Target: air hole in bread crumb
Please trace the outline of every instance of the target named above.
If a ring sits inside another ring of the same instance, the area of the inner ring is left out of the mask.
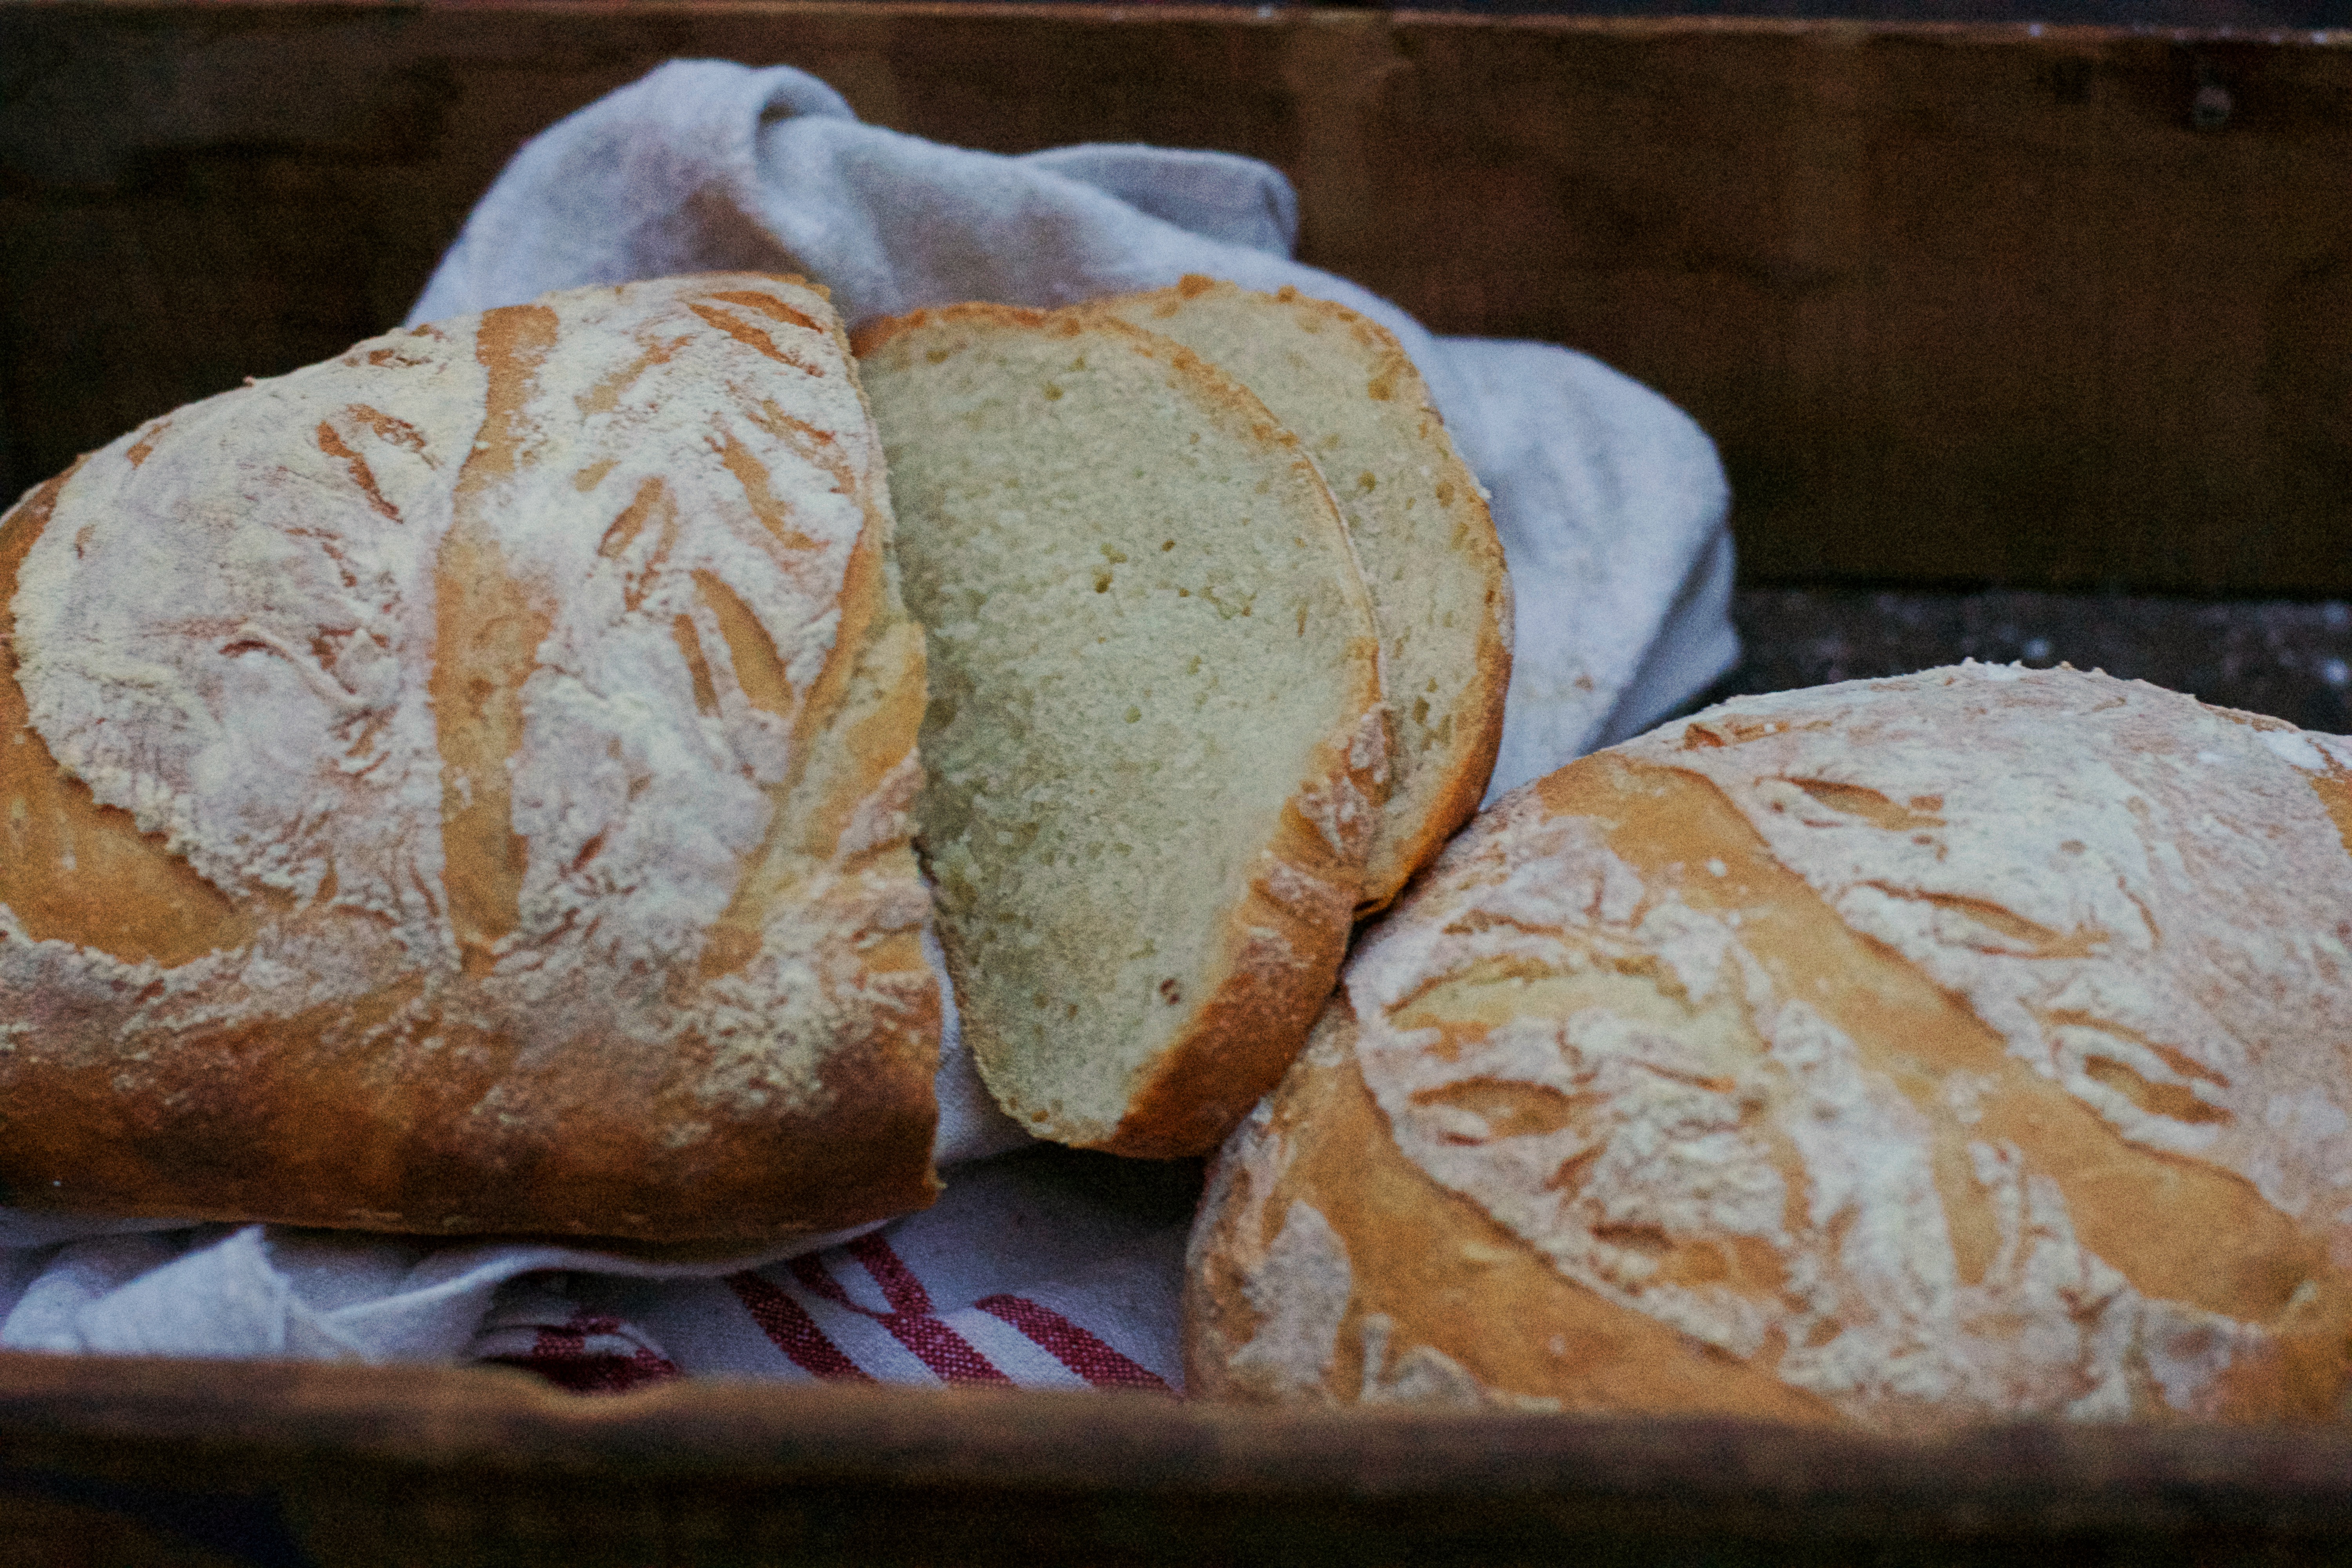
[[[1064,389],[1057,384],[1048,384],[1044,390],[1044,395],[1047,401],[1057,401],[1064,396]]]
[[[1172,977],[1162,979],[1158,987],[1158,993],[1163,1001],[1172,1005],[1181,1004],[1181,991],[1178,980]]]
[[[1094,582],[1094,591],[1097,594],[1108,593],[1113,579],[1110,571],[1106,570],[1097,573]]]
[[[1160,548],[1163,552],[1172,551],[1175,547],[1176,542],[1171,539],[1164,541]]]
[[[1125,711],[1125,721],[1131,724],[1139,721],[1142,716],[1140,707],[1131,706]]]

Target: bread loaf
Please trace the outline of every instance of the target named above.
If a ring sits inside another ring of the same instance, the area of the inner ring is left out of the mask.
[[[963,305],[865,328],[856,342],[890,463],[910,609],[928,629],[934,686],[921,736],[928,779],[919,821],[967,1042],[1002,1106],[1041,1137],[1125,1153],[1168,1156],[1206,1152],[1281,1075],[1337,976],[1379,807],[1385,751],[1372,614],[1339,512],[1311,463],[1253,397],[1178,345],[1108,320]]]
[[[1181,342],[1249,388],[1300,440],[1321,468],[1347,521],[1380,624],[1392,737],[1389,794],[1369,853],[1361,913],[1383,908],[1476,809],[1497,756],[1511,667],[1512,605],[1505,559],[1477,480],[1459,458],[1421,377],[1390,332],[1352,310],[1286,289],[1271,295],[1192,275],[1172,288],[1099,301],[1093,308]]]
[[[1352,1402],[1402,1398],[1605,1410],[1706,1412],[1905,1428],[1969,1417],[2312,1419],[2338,1412],[2352,1319],[2352,743],[2099,675],[1968,665],[1903,679],[1736,701],[1571,765],[1509,796],[1476,822],[1363,945],[1300,1064],[1224,1148],[1193,1242],[1186,1326],[1191,1386],[1226,1398]]]
[[[923,676],[921,637],[899,605],[881,458],[839,327],[819,289],[765,275],[719,275],[573,291],[364,342],[339,359],[191,405],[141,427],[26,497],[0,531],[0,1205],[405,1231],[574,1233],[657,1240],[753,1240],[845,1226],[927,1204],[940,999],[920,949],[927,903],[908,843]]]

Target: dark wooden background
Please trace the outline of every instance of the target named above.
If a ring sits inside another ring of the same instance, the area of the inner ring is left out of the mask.
[[[674,55],[799,64],[832,80],[870,121],[1005,152],[1097,138],[1226,148],[1272,160],[1301,188],[1307,258],[1360,279],[1445,331],[1533,336],[1588,349],[1666,392],[1717,437],[1733,477],[1746,580],[2303,596],[2352,592],[2352,36],[1748,19],[1393,15],[1378,11],[653,0],[511,3],[0,3],[0,483],[18,489],[175,403],[330,354],[398,319],[476,196],[525,137]]]

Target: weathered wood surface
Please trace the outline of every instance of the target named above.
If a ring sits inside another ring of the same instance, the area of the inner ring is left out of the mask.
[[[476,195],[530,133],[671,56],[798,64],[828,79],[872,121],[1008,153],[1090,138],[1220,147],[1271,159],[1300,185],[1308,258],[1381,289],[1443,331],[1541,337],[1592,351],[1680,400],[1717,436],[1730,465],[1750,580],[1970,581],[2246,594],[2347,591],[2352,574],[2352,37],[1714,19],[1451,16],[1377,12],[655,0],[628,3],[228,4],[0,2],[0,423],[7,485],[21,486],[174,403],[327,355],[400,316]]]
[[[121,1363],[0,1355],[0,1495],[26,1500],[17,1520],[110,1511],[153,1534],[191,1541],[207,1527],[248,1543],[278,1541],[277,1560],[341,1563],[444,1561],[950,1562],[1108,1563],[1577,1562],[2021,1562],[2065,1551],[2071,1562],[2304,1562],[2352,1550],[2352,1434],[2019,1426],[1905,1443],[1734,1423],[1398,1413],[1282,1413],[1181,1405],[1149,1397],[686,1384],[603,1400],[562,1394],[509,1372],[241,1363]]]

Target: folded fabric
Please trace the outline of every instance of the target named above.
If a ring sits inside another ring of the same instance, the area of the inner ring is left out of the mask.
[[[1150,1166],[1043,1145],[960,1171],[936,1206],[845,1246],[719,1277],[656,1279],[592,1269],[523,1277],[500,1293],[467,1354],[528,1367],[570,1387],[613,1391],[673,1376],[719,1373],[798,1382],[832,1380],[1126,1388],[1167,1394],[1181,1386],[1176,1318],[1185,1232],[1198,1184],[1194,1165]]]
[[[1174,1388],[1179,1383],[1175,1311],[1186,1217],[1198,1184],[1191,1165],[1108,1170],[1113,1159],[1034,1144],[1020,1152],[964,1166],[934,1207],[821,1251],[692,1264],[660,1263],[575,1247],[490,1243],[454,1246],[262,1226],[209,1226],[0,1250],[0,1302],[13,1299],[0,1340],[8,1349],[130,1355],[427,1361],[492,1360],[544,1367],[559,1381],[607,1389],[687,1373],[777,1377]]]
[[[1267,291],[1287,286],[1352,308],[1388,327],[1420,367],[1464,457],[1487,489],[1517,598],[1516,660],[1491,796],[1649,726],[1715,680],[1733,661],[1727,488],[1711,443],[1665,399],[1595,361],[1554,345],[1439,337],[1364,289],[1293,260],[1297,200],[1279,171],[1232,154],[1132,146],[1080,146],[1012,157],[947,147],[859,122],[836,92],[803,72],[677,61],[558,123],[525,146],[485,195],[410,314],[412,322],[523,301],[554,289],[725,268],[798,272],[827,286],[847,321],[969,299],[1045,307],[1210,274]],[[860,1237],[805,1239],[796,1252],[677,1265],[562,1246],[431,1241],[266,1227],[110,1222],[0,1211],[0,1347],[97,1353],[503,1361],[534,1367],[571,1387],[616,1388],[680,1373],[1174,1388],[1180,1381],[1174,1327],[1189,1165],[1137,1190],[1097,1158],[1034,1148],[993,1107],[951,1030],[939,1078],[945,1194],[934,1207]]]
[[[1711,442],[1672,404],[1593,360],[1550,344],[1436,338],[1409,315],[1354,283],[1293,260],[1297,200],[1278,170],[1233,154],[1136,146],[1078,146],[1013,157],[950,147],[859,122],[837,93],[805,72],[679,60],[581,110],[526,145],[481,200],[409,316],[412,322],[521,302],[549,289],[723,268],[796,272],[825,284],[848,323],[968,299],[1043,308],[1209,275],[1269,292],[1288,285],[1363,313],[1393,332],[1423,374],[1461,452],[1486,486],[1518,602],[1516,661],[1492,797],[1588,751],[1639,732],[1720,675],[1737,657],[1729,619],[1728,493]]]

